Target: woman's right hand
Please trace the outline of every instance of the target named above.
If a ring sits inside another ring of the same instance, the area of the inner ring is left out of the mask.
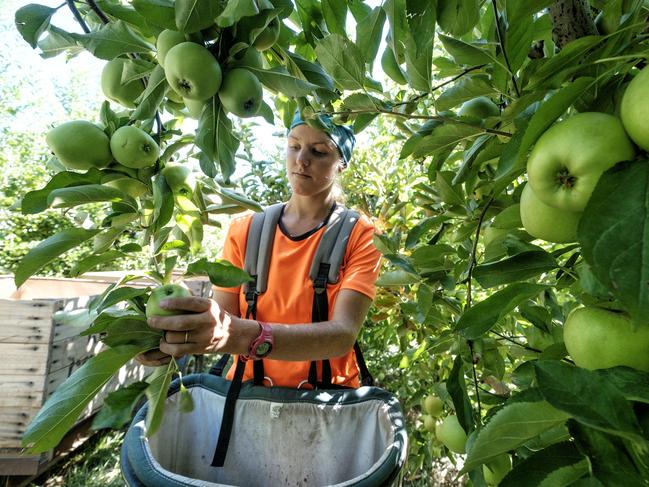
[[[153,349],[141,354],[136,356],[136,360],[141,364],[147,366],[155,367],[164,365],[168,364],[171,360],[171,356],[163,352],[158,349]]]

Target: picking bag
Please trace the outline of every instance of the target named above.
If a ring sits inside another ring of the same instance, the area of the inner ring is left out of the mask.
[[[357,389],[311,390],[257,386],[248,381],[242,384],[237,402],[227,458],[223,467],[212,467],[211,462],[221,424],[225,402],[230,382],[218,376],[209,374],[196,374],[183,377],[183,384],[191,392],[195,407],[191,413],[179,412],[179,380],[173,381],[166,401],[163,422],[157,433],[150,439],[146,437],[145,421],[148,403],[141,407],[128,430],[121,451],[121,467],[127,485],[135,487],[222,486],[261,487],[288,486],[388,486],[397,476],[405,461],[407,450],[407,438],[402,410],[396,398],[382,388],[365,386]]]

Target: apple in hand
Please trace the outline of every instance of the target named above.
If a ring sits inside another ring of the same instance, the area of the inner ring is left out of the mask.
[[[172,47],[167,53],[164,60],[165,68],[165,76],[170,86],[176,93],[184,98],[196,100],[207,100],[216,94],[222,82],[222,74],[220,65],[215,58],[204,46],[191,42],[183,42]]]
[[[159,156],[160,149],[158,145],[152,137],[144,131],[134,126],[123,126],[116,130],[110,140],[110,146],[112,154],[117,161],[124,166],[135,169],[147,167],[154,165]]]
[[[644,371],[649,371],[649,326],[643,324],[634,329],[631,320],[626,314],[597,307],[580,307],[572,311],[566,319],[563,330],[564,343],[569,354],[575,363],[580,367],[592,370],[620,366],[627,366]]]
[[[262,102],[263,92],[261,84],[254,74],[247,70],[242,68],[238,68],[227,72],[224,78],[223,83],[218,93],[219,98],[224,108],[229,112],[243,118],[254,116],[258,112]]]
[[[631,160],[634,156],[634,148],[627,136],[620,120],[612,115],[594,112],[586,112],[575,115],[552,126],[538,140],[530,155],[527,165],[529,183],[536,196],[547,205],[566,211],[579,212],[583,211],[602,173],[621,161]]]
[[[187,288],[178,284],[168,284],[156,288],[151,293],[146,304],[146,317],[159,316],[170,316],[182,314],[185,314],[185,311],[164,309],[160,306],[160,302],[165,299],[172,298],[189,297],[193,294]]]
[[[520,207],[520,214],[523,226],[528,233],[534,237],[550,242],[562,243],[573,242],[577,241],[577,229],[582,213],[563,210],[547,205],[537,197],[529,184],[526,184],[521,194]]]

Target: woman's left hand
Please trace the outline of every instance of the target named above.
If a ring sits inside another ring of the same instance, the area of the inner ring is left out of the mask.
[[[246,354],[250,343],[258,334],[258,326],[255,321],[246,320],[233,316],[223,310],[216,301],[207,298],[195,297],[183,297],[179,298],[168,298],[161,301],[160,305],[163,309],[182,311],[186,313],[172,316],[151,316],[147,321],[150,327],[165,331],[164,335],[160,342],[160,351],[176,357],[188,354],[223,353]]]

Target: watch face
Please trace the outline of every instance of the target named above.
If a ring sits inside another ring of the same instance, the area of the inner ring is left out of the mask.
[[[261,358],[266,356],[270,353],[272,349],[272,345],[268,342],[262,342],[256,347],[256,351],[255,352],[256,356]]]

